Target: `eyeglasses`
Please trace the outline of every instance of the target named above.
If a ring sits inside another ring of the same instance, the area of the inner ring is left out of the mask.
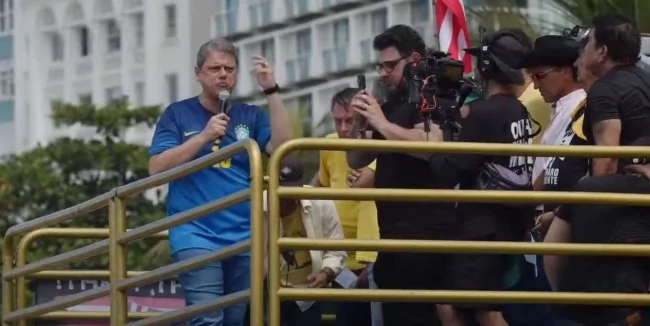
[[[388,73],[389,73],[393,72],[395,68],[399,63],[402,60],[406,59],[408,57],[402,57],[395,59],[382,62],[379,62],[374,65],[377,72],[381,73],[382,70],[384,70]]]
[[[534,80],[540,81],[546,78],[549,73],[554,70],[555,70],[555,68],[551,68],[545,71],[532,74],[531,73],[531,78]]]

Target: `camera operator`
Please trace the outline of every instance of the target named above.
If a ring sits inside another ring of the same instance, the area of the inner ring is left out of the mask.
[[[565,204],[560,207],[546,237],[545,242],[597,243],[612,244],[618,243],[637,244],[650,244],[650,211],[647,207],[615,205],[575,204]],[[647,293],[650,282],[650,267],[646,257],[612,256],[566,256],[544,255],[545,270],[554,290],[566,292],[641,293]],[[606,192],[640,194],[650,194],[650,157],[639,159],[621,159],[621,165],[625,167],[625,174],[591,176],[580,181],[572,190],[582,192]],[[639,311],[639,307],[567,306],[562,310],[568,318],[585,325],[647,325],[648,321]],[[627,144],[633,146],[650,146],[650,137],[645,137]]]
[[[418,108],[408,102],[408,88],[405,82],[404,73],[406,66],[422,59],[426,51],[425,43],[415,30],[405,25],[395,25],[375,37],[373,45],[378,54],[377,69],[380,75],[380,82],[389,89],[385,102],[380,106],[375,98],[363,90],[353,98],[351,105],[367,122],[371,130],[366,137],[375,139],[386,140],[418,141],[427,139],[421,114]],[[454,224],[453,204],[431,202],[427,203],[417,202],[376,201],[381,239],[450,239]],[[447,255],[436,254],[379,252],[374,268],[374,278],[378,287],[384,289],[440,289]],[[432,174],[426,162],[402,153],[347,152],[348,163],[353,170],[368,166],[376,158],[375,188],[433,189],[442,186]],[[434,306],[430,304],[387,302],[382,304],[384,325],[433,325],[437,323]]]
[[[584,132],[590,144],[609,146],[629,145],[633,141],[641,137],[650,135],[650,74],[636,65],[639,57],[641,42],[640,34],[632,21],[618,14],[605,14],[594,18],[592,29],[587,32],[586,44],[581,54],[581,59],[589,70],[599,78],[592,86],[587,96],[587,105],[585,112]],[[593,158],[590,171],[594,175],[610,174],[623,171],[623,167],[617,164],[616,158]]]
[[[486,38],[479,47],[466,49],[467,53],[478,57],[478,73],[485,86],[486,98],[472,103],[467,117],[462,120],[458,140],[462,142],[477,142],[531,144],[534,136],[532,122],[526,109],[517,97],[524,78],[518,66],[527,52],[515,33],[500,30]],[[490,189],[494,190],[531,189],[530,174],[532,167],[532,158],[466,154],[435,154],[429,156],[428,160],[435,179],[449,186],[460,184],[460,189]],[[496,241],[524,241],[532,224],[533,208],[526,205],[471,203],[458,203],[456,217],[460,224],[455,237],[461,240]],[[455,290],[502,290],[505,285],[505,277],[512,264],[513,257],[506,255],[460,254],[452,257],[447,272],[446,285]],[[475,321],[482,325],[507,325],[498,306],[474,303],[448,305],[442,303],[438,309],[443,325],[457,325]],[[430,140],[443,141],[442,130],[435,129]]]

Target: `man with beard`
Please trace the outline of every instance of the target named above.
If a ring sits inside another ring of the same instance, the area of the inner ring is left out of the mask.
[[[590,144],[605,146],[624,146],[639,138],[650,135],[650,74],[637,66],[641,43],[640,35],[634,23],[625,17],[615,14],[605,14],[595,18],[585,40],[586,44],[581,54],[581,59],[586,67],[599,78],[592,86],[587,95],[587,104],[584,121],[584,132]],[[610,174],[624,171],[624,167],[620,166],[615,158],[594,158],[591,162],[591,174],[596,175]]]
[[[351,105],[369,124],[368,138],[383,140],[418,141],[427,139],[420,110],[407,101],[408,93],[404,79],[405,68],[423,58],[426,50],[425,42],[415,30],[405,25],[395,25],[375,37],[373,45],[378,54],[377,69],[380,75],[381,83],[390,89],[385,102],[380,106],[376,99],[365,91],[361,91],[353,98]],[[454,220],[452,213],[453,204],[432,202],[376,201],[381,239],[448,239],[452,233]],[[380,289],[440,289],[446,263],[446,255],[433,254],[380,252],[374,266],[374,279]],[[402,153],[347,152],[348,165],[353,169],[364,168],[376,159],[375,188],[437,189],[455,187],[441,185],[432,174],[427,162]],[[384,325],[436,325],[434,304],[395,303],[382,303]]]
[[[312,181],[312,186],[338,188],[363,188],[372,187],[374,183],[374,177],[375,161],[368,166],[358,169],[350,169],[344,151],[326,151],[320,151],[320,160],[318,173]],[[375,203],[371,201],[360,201],[338,200],[334,202],[342,225],[345,238],[352,239],[375,240],[379,238],[379,233]],[[325,136],[330,139],[344,139],[355,138],[355,116],[354,111],[350,106],[351,99],[361,90],[348,87],[337,92],[332,98],[331,111],[334,121],[336,132]],[[360,326],[371,325],[370,316],[370,304],[363,302],[345,302],[337,305],[336,324],[340,326],[351,325]],[[376,260],[376,252],[359,251],[361,252],[348,252],[347,268],[359,277],[356,284],[357,287],[368,287],[366,266]],[[339,280],[334,286],[348,287],[352,285],[343,280]],[[353,279],[353,275],[348,275]]]

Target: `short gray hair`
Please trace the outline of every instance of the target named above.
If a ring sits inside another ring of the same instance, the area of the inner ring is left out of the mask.
[[[232,55],[235,59],[237,66],[238,64],[238,50],[231,42],[224,38],[214,38],[207,42],[202,45],[199,49],[197,53],[197,57],[196,62],[197,67],[201,68],[205,62],[210,52],[220,52]]]

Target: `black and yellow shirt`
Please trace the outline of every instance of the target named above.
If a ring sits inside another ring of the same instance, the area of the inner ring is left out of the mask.
[[[543,187],[542,191],[568,191],[582,178],[587,174],[589,159],[580,157],[555,157],[550,159],[544,173]],[[586,100],[583,100],[574,110],[571,115],[572,121],[568,126],[560,145],[567,146],[586,145],[587,141],[582,131],[582,125],[584,118],[584,112],[586,105]],[[549,211],[554,210],[558,205],[549,203],[544,205],[544,210]]]
[[[307,278],[312,272],[312,265],[310,252],[306,250],[289,250],[282,255],[290,258],[283,264],[281,270],[281,284],[286,287],[292,287],[304,285],[308,283]],[[282,229],[284,237],[307,238],[307,236],[300,209],[296,209],[291,215],[281,218]]]

